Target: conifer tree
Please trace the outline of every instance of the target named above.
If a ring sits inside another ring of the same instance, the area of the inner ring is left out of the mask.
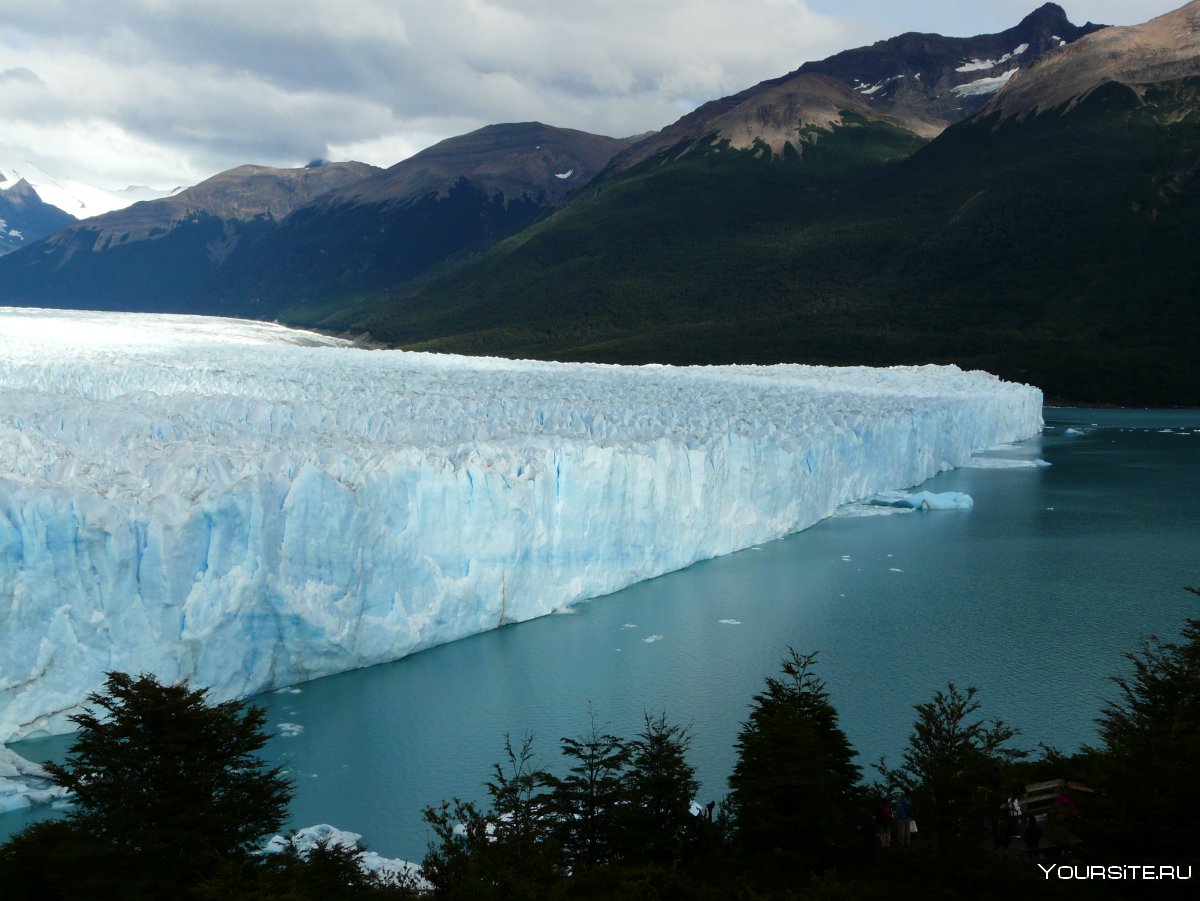
[[[946,850],[967,835],[971,823],[991,815],[993,811],[982,809],[990,800],[986,794],[992,768],[1027,756],[1026,752],[1012,747],[1009,743],[1019,732],[1000,720],[986,720],[975,717],[980,708],[977,687],[968,687],[964,692],[951,681],[945,691],[938,690],[931,701],[913,705],[918,714],[899,768],[891,769],[882,758],[876,768],[891,786],[904,789],[915,794],[918,809],[928,810],[932,815],[931,825],[940,850]]]
[[[736,743],[737,759],[730,780],[729,810],[737,843],[748,853],[764,855],[782,865],[820,865],[839,847],[851,843],[854,835],[854,804],[860,768],[852,762],[856,754],[841,728],[824,684],[812,671],[816,654],[801,655],[791,648],[782,662],[782,677],[767,677],[765,690],[754,696],[749,719],[743,723]]]
[[[691,740],[686,729],[667,720],[665,712],[655,716],[645,712],[643,729],[629,745],[630,757],[625,783],[628,801],[623,819],[623,837],[627,858],[661,864],[673,864],[681,857],[693,825],[690,807],[698,788],[694,767],[685,759]]]
[[[630,755],[622,739],[612,734],[600,732],[593,712],[589,707],[589,732],[577,738],[561,738],[562,754],[572,761],[564,778],[551,777],[552,803],[562,855],[573,870],[585,869],[612,861],[615,851],[619,816],[626,798],[622,776]]]
[[[504,736],[505,762],[493,764],[491,779],[485,784],[492,801],[491,809],[482,813],[473,803],[456,800],[425,809],[425,818],[438,838],[429,848],[422,865],[423,874],[436,888],[438,897],[476,901],[532,901],[545,897],[549,886],[557,877],[557,852],[553,837],[554,820],[547,791],[549,775],[534,763],[533,738],[527,734],[519,748],[514,748],[509,735]]]
[[[1196,768],[1200,755],[1200,619],[1188,619],[1177,642],[1166,642],[1151,636],[1137,652],[1126,654],[1133,671],[1113,678],[1118,690],[1117,697],[1105,704],[1098,720],[1100,747],[1088,750],[1094,757],[1096,798],[1088,817],[1092,842],[1140,859],[1173,863],[1198,860],[1196,823],[1200,802],[1200,780]]]
[[[290,781],[256,755],[267,740],[264,710],[235,701],[209,705],[206,689],[191,689],[184,683],[164,685],[152,676],[109,672],[104,691],[88,695],[88,708],[70,718],[79,727],[64,763],[45,765],[55,783],[71,791],[75,800],[64,824],[43,828],[42,833],[55,836],[53,854],[62,856],[86,847],[96,858],[96,872],[87,874],[96,892],[108,877],[122,885],[125,896],[133,897],[143,889],[150,895],[166,893],[168,886],[192,886],[228,861],[242,859],[256,849],[260,839],[281,827],[292,792]]]

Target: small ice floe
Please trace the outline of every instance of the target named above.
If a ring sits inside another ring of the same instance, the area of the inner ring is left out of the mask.
[[[576,615],[580,612],[577,607],[569,605],[565,605],[554,609],[551,615]]]
[[[1033,461],[1035,466],[1039,468],[1048,468],[1053,466],[1053,464],[1041,458],[1038,458]]]
[[[964,464],[964,468],[997,470],[1018,469],[1029,469],[1052,465],[1043,460],[1035,460],[1011,458],[974,456]]]
[[[663,635],[659,634],[655,634],[641,640],[644,643],[653,643],[659,641],[663,639]]]
[[[282,694],[293,695],[302,693],[302,689],[294,687],[288,686],[276,690],[275,694]]]
[[[741,625],[741,621],[734,619],[723,619],[719,620],[719,624],[732,625]]]
[[[387,885],[398,887],[409,887],[420,892],[432,891],[434,887],[421,876],[420,868],[416,864],[400,859],[386,858],[375,852],[363,849],[360,844],[361,834],[341,830],[326,824],[322,824],[298,830],[289,837],[274,835],[263,848],[263,854],[283,853],[290,846],[304,859],[316,848],[323,844],[330,847],[339,847],[355,853],[356,863],[363,874],[374,875]]]
[[[626,623],[620,628],[625,629],[634,629],[638,627],[637,624],[630,623]]]
[[[293,737],[304,733],[304,726],[299,724],[288,722],[281,722],[276,725],[280,735],[286,737]]]
[[[1087,433],[1083,431],[1073,427],[1069,427],[1063,431],[1063,435],[1072,437],[1085,435]]]
[[[878,499],[871,502],[881,505],[905,509],[920,510],[968,510],[973,508],[974,504],[973,499],[970,495],[960,492],[946,492],[938,493],[923,491],[909,496],[894,500]]]
[[[890,572],[901,573],[903,572],[903,569],[895,567],[890,567],[889,570]]]
[[[62,806],[70,796],[66,789],[52,784],[49,773],[40,765],[28,760],[0,745],[0,813],[46,804],[56,807]]]
[[[850,555],[843,555],[840,559],[844,562],[850,562],[852,559]]]

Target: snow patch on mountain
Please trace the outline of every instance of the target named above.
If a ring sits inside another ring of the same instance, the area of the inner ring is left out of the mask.
[[[961,97],[985,95],[995,93],[1005,86],[1012,77],[1019,71],[1019,67],[1007,71],[998,76],[979,79],[952,88],[952,93]]]
[[[132,186],[116,191],[100,188],[77,180],[55,176],[29,160],[14,165],[6,161],[0,161],[0,190],[6,190],[14,186],[23,178],[33,187],[42,201],[57,207],[77,218],[82,219],[125,208],[139,201],[156,199],[172,195],[182,189],[158,190],[142,186]]]
[[[964,73],[992,69],[1026,52],[1030,45],[1026,43],[1022,43],[1013,50],[997,59],[976,59],[965,62],[962,66],[956,68],[955,72]]]

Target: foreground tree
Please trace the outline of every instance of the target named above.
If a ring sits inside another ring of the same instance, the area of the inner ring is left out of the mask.
[[[937,691],[930,702],[913,705],[918,714],[900,768],[890,769],[882,758],[876,768],[892,787],[913,792],[918,808],[932,814],[932,830],[937,839],[939,850],[946,850],[965,836],[976,815],[987,816],[985,787],[989,785],[992,768],[1026,757],[1026,752],[1012,747],[1009,742],[1019,733],[1001,720],[986,720],[975,717],[980,707],[975,686],[961,691],[954,683],[949,683],[946,691]]]
[[[838,724],[838,715],[821,680],[812,672],[816,654],[800,655],[791,648],[782,663],[782,677],[767,677],[765,690],[754,697],[749,719],[743,724],[736,743],[737,761],[730,779],[729,811],[737,844],[748,854],[767,857],[781,864],[804,867],[823,864],[840,847],[853,842],[856,786],[861,770],[852,762],[856,753]]]
[[[533,901],[547,896],[547,887],[557,879],[557,848],[554,839],[554,819],[546,787],[550,781],[548,774],[535,764],[530,734],[516,750],[507,734],[504,745],[506,761],[493,765],[493,777],[485,784],[492,801],[491,809],[482,813],[475,804],[456,800],[425,809],[424,818],[435,834],[422,863],[422,874],[434,887],[438,898],[508,901]]]
[[[685,759],[691,740],[686,728],[668,722],[665,712],[653,717],[648,711],[644,716],[644,728],[630,744],[630,760],[625,781],[625,789],[628,800],[622,819],[622,836],[626,859],[664,865],[676,864],[683,856],[686,846],[695,833],[695,818],[689,811],[698,789],[694,767]]]
[[[148,674],[137,677],[114,672],[107,674],[104,691],[88,696],[89,709],[70,718],[79,728],[64,764],[46,764],[54,782],[73,793],[74,805],[63,823],[39,824],[17,843],[17,850],[43,855],[42,864],[58,869],[82,855],[92,863],[89,872],[72,871],[64,886],[92,883],[77,894],[69,887],[61,897],[104,897],[104,883],[120,884],[123,897],[168,896],[170,890],[194,886],[231,860],[243,859],[257,849],[260,838],[280,828],[293,790],[278,768],[269,768],[257,755],[267,740],[264,710],[235,701],[209,705],[206,689],[191,689],[184,683],[164,685]],[[6,860],[19,869],[26,865],[15,860],[6,848]]]
[[[1200,779],[1195,768],[1200,757],[1200,620],[1188,619],[1177,642],[1165,642],[1151,636],[1137,652],[1126,654],[1133,671],[1113,678],[1118,690],[1116,698],[1107,702],[1097,720],[1101,745],[1086,750],[1093,758],[1093,786],[1100,794],[1089,807],[1089,844],[1141,859],[1175,863],[1198,858],[1196,822],[1200,807]]]
[[[611,862],[617,852],[618,818],[627,801],[622,777],[630,754],[621,738],[598,730],[594,714],[589,707],[589,732],[577,738],[562,737],[561,752],[570,762],[567,775],[561,778],[548,777],[552,790],[551,806],[563,860],[575,871]]]

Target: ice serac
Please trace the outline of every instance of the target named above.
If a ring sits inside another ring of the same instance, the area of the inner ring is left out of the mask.
[[[952,367],[834,369],[803,366],[671,368],[557,364],[362,350],[264,324],[183,317],[0,310],[0,700],[0,738],[7,740],[65,728],[65,716],[113,669],[190,679],[228,698],[383,661],[507,623],[525,620],[681,567],[803,529],[845,502],[913,484],[968,460],[973,450],[1027,437],[1041,428],[1041,392]]]

